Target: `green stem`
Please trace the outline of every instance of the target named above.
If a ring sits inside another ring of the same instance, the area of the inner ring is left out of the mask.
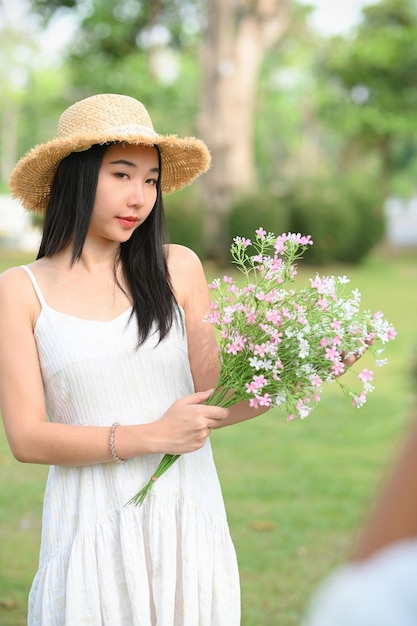
[[[141,490],[134,495],[126,504],[142,505],[147,495],[151,490],[155,482],[173,465],[180,456],[179,454],[165,454],[161,460],[153,475]],[[235,393],[231,393],[227,388],[217,385],[207,402],[207,404],[218,406],[225,408],[229,407],[236,402],[236,398]]]
[[[142,505],[145,498],[151,489],[154,483],[159,478],[173,465],[180,456],[181,455],[175,454],[165,454],[161,460],[158,466],[153,475],[142,489],[134,496],[129,500],[127,504],[134,504],[135,506]]]

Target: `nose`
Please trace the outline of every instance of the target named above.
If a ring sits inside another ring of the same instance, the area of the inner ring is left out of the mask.
[[[130,192],[129,203],[128,201],[129,206],[135,206],[142,207],[145,203],[145,197],[144,186],[141,181],[132,181],[131,194]]]

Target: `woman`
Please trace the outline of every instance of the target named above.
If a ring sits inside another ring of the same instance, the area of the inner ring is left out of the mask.
[[[179,245],[165,245],[162,194],[182,188],[209,168],[210,155],[203,141],[156,134],[144,105],[128,96],[106,94],[93,96],[71,106],[61,115],[56,138],[31,150],[16,166],[9,181],[12,192],[28,210],[45,214],[43,236],[37,260],[26,267],[10,268],[0,278],[0,406],[11,451],[20,462],[51,464],[45,497],[40,562],[29,597],[29,625],[234,626],[241,622],[238,571],[209,440],[211,430],[259,415],[244,402],[227,410],[204,404],[215,384],[219,367],[213,326],[202,321],[210,306],[203,266],[193,252]],[[164,453],[182,454],[180,459],[154,486],[141,508],[125,504],[148,480]]]

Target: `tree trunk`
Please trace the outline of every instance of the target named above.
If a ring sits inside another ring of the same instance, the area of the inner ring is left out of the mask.
[[[211,0],[206,34],[203,46],[203,76],[202,103],[199,121],[200,134],[211,150],[213,161],[212,167],[202,179],[202,186],[207,210],[205,224],[206,251],[208,257],[220,262],[224,260],[227,247],[225,228],[226,217],[234,197],[251,190],[256,186],[256,170],[254,160],[254,145],[253,136],[257,80],[261,64],[267,50],[283,36],[288,26],[291,0]]]

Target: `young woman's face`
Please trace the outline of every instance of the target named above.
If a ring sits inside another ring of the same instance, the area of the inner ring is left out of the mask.
[[[102,238],[120,243],[128,240],[132,234],[146,219],[152,210],[157,198],[157,182],[160,174],[157,149],[153,147],[127,144],[115,144],[106,149],[99,172],[96,195],[88,235]]]

